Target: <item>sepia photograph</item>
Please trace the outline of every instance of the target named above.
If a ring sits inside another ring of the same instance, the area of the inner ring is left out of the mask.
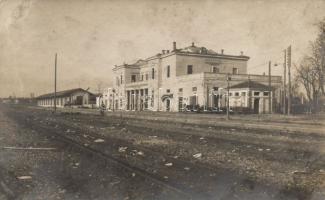
[[[325,0],[0,0],[0,200],[325,200]]]

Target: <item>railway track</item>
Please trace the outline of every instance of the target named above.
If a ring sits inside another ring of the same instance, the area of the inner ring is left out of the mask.
[[[195,194],[192,194],[174,185],[170,184],[164,180],[158,177],[153,175],[142,169],[131,165],[128,163],[120,159],[118,159],[104,152],[90,146],[85,146],[84,144],[89,142],[90,141],[78,142],[65,135],[58,133],[54,130],[43,125],[39,125],[39,131],[45,132],[47,134],[52,136],[55,135],[55,139],[65,143],[69,145],[72,145],[78,148],[94,155],[102,159],[113,162],[125,169],[131,172],[129,173],[136,175],[134,174],[141,176],[146,179],[152,181],[152,182],[161,186],[168,189],[170,191],[175,193],[179,195],[180,199],[195,199]]]
[[[294,156],[297,154],[306,155],[314,153],[312,147],[306,147],[302,148],[304,143],[298,142],[293,143],[280,141],[276,140],[270,144],[270,142],[266,143],[262,140],[265,139],[253,138],[258,141],[250,140],[250,141],[244,136],[248,137],[248,135],[242,136],[239,134],[234,135],[234,138],[228,137],[227,139],[225,135],[230,133],[220,133],[213,135],[207,135],[203,137],[212,144],[218,144],[223,147],[226,144],[230,144],[227,146],[234,146],[245,149],[247,151],[241,153],[244,155],[254,155],[255,148],[257,150],[261,148],[269,149],[281,149],[281,151],[286,150],[287,152],[280,155],[270,154],[265,153],[260,153],[259,157],[271,160],[278,160],[288,162],[297,162]],[[201,139],[198,138],[202,137],[200,134],[186,133],[182,130],[177,129],[173,129],[173,131],[169,130],[164,130],[165,134],[172,135],[174,139],[181,140],[180,138],[185,138],[189,137],[194,138],[192,142],[195,144]],[[133,123],[129,124],[129,123],[125,126],[124,125],[121,127],[126,127],[128,129],[132,129],[132,132],[146,136],[150,136],[150,129],[158,131],[163,128],[152,127],[152,128],[140,127],[144,124],[137,125]],[[96,123],[94,126],[98,125],[101,126],[116,126],[116,121],[112,124],[108,123],[107,119],[95,116]],[[205,165],[200,166],[204,168],[208,168],[211,170],[215,170],[212,168],[210,168]],[[150,149],[143,147],[137,147],[147,151]],[[244,148],[249,144],[250,149]],[[151,149],[149,150],[155,153],[155,150]],[[123,140],[118,140],[118,142],[123,142]],[[156,152],[157,154],[161,154],[161,152]],[[184,163],[188,163],[188,162],[184,160]],[[60,122],[65,123],[64,120]],[[233,149],[229,149],[230,152]],[[197,165],[201,165],[198,162]],[[299,147],[294,146],[298,145]],[[254,135],[250,137],[254,137]],[[269,139],[273,139],[272,137]]]

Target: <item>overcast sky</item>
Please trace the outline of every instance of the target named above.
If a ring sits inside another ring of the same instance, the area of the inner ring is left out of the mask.
[[[0,97],[6,97],[10,95],[27,96],[33,92],[37,95],[53,90],[54,53],[58,52],[58,90],[80,87],[85,88],[90,87],[91,91],[96,91],[96,85],[101,82],[108,86],[111,81],[111,70],[113,66],[140,58],[146,58],[159,52],[163,49],[171,49],[173,40],[177,42],[178,48],[189,46],[193,41],[198,46],[203,46],[218,51],[224,48],[226,54],[239,55],[241,50],[246,55],[251,57],[248,64],[249,73],[260,74],[267,71],[267,61],[282,62],[283,50],[291,43],[293,50],[293,61],[297,63],[304,53],[308,53],[308,43],[316,37],[317,31],[315,23],[325,17],[325,1],[308,0],[304,1],[292,0],[260,1],[256,0],[238,1],[213,1],[165,0],[157,1],[135,0],[126,1],[92,0],[0,0]],[[283,68],[277,67],[272,70],[275,75],[281,74]]]

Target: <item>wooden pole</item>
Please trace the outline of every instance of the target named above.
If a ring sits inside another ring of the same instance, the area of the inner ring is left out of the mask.
[[[271,61],[269,61],[269,81],[268,79],[269,83],[269,95],[268,93],[269,97],[269,103],[268,101],[269,105],[269,114],[273,113],[272,112],[272,108],[271,97],[272,88],[271,87]]]
[[[229,114],[229,108],[230,110],[229,106],[230,108],[229,103],[229,84],[230,78],[228,73],[227,76],[227,119],[228,121],[230,119]]]
[[[57,82],[57,52],[55,55],[55,73],[54,88],[54,112],[56,112],[56,96]]]
[[[288,51],[287,53],[288,59],[287,57],[288,65],[288,115],[292,114],[291,113],[291,70],[290,72],[291,64],[291,45],[290,45],[287,50]]]
[[[284,61],[283,66],[284,70],[283,79],[283,113],[285,116],[286,112],[286,50],[284,50]]]
[[[247,93],[248,98],[248,102],[249,112],[251,112],[251,106],[252,108],[251,103],[251,98],[250,83],[250,74],[248,74],[248,92],[247,90],[248,95]]]

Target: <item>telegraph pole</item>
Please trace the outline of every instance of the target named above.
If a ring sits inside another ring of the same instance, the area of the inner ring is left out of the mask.
[[[291,44],[287,49],[287,54],[288,70],[288,115],[292,114],[291,113],[291,74],[290,70],[291,66]]]
[[[271,83],[271,61],[269,61],[269,75],[268,79],[269,77],[268,83],[269,81],[269,96],[268,94],[269,98],[268,97],[269,100],[269,114],[273,113],[272,112],[272,108],[271,97],[271,90],[272,92]]]
[[[115,93],[115,89],[112,90],[113,94],[113,105],[112,110],[114,113],[115,109],[115,99],[114,101]]]
[[[285,116],[286,112],[286,50],[284,50],[284,61],[283,66],[284,70],[283,79],[283,113]]]
[[[54,112],[56,112],[56,96],[57,82],[57,52],[55,55],[55,70],[54,85]]]
[[[227,120],[229,120],[230,119],[229,114],[229,108],[230,110],[229,105],[229,82],[231,79],[229,76],[229,74],[227,74]]]

